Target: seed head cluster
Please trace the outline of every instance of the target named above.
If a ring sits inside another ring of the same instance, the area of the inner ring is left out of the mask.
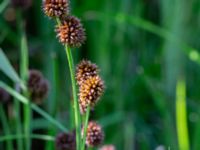
[[[46,79],[45,80],[43,76],[39,71],[35,70],[30,70],[29,73],[28,84],[27,82],[28,86],[28,89],[30,93],[31,99],[32,101],[33,99],[33,102],[37,104],[41,104],[43,100],[44,99],[45,99],[48,93],[49,87],[48,81]]]
[[[91,63],[90,61],[84,60],[80,62],[81,63],[77,65],[76,70],[76,77],[77,83],[79,86],[86,80],[90,77],[93,77],[98,75],[99,71],[99,70],[96,64]]]
[[[56,140],[56,150],[76,150],[76,141],[75,132],[70,132],[72,133],[61,133],[57,135]]]
[[[30,7],[32,3],[32,0],[11,0],[12,5],[17,8],[26,9]]]
[[[92,108],[94,107],[103,93],[104,88],[104,84],[102,80],[99,76],[93,76],[95,77],[91,77],[84,81],[82,85],[80,86],[79,93],[79,103],[81,112],[84,113],[86,112],[88,106],[90,106]]]
[[[86,136],[86,145],[89,147],[93,147],[98,146],[103,142],[104,138],[104,134],[100,125],[99,125],[95,122],[94,121],[90,121],[88,124]]]
[[[43,0],[43,8],[44,12],[47,16],[53,18],[51,17],[55,18],[54,17],[62,18],[64,16],[69,14],[69,1],[67,0]]]
[[[10,102],[11,98],[11,97],[4,89],[0,88],[0,103],[2,104],[6,104]]]
[[[85,31],[79,19],[73,16],[67,16],[69,17],[65,17],[65,19],[62,19],[61,24],[56,27],[57,36],[62,44],[66,44],[71,47],[80,47],[84,42],[86,40]]]

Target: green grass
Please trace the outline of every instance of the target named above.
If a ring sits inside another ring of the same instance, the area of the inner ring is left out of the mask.
[[[96,120],[102,125],[105,132],[105,144],[113,144],[120,150],[138,150],[155,149],[162,144],[165,148],[185,150],[183,149],[199,150],[200,127],[199,126],[200,105],[199,101],[200,97],[199,89],[200,77],[200,50],[199,36],[200,32],[200,4],[199,0],[188,1],[184,0],[177,0],[173,1],[159,0],[150,1],[146,0],[127,0],[93,1],[93,0],[81,1],[75,0],[71,2],[71,12],[81,18],[83,24],[86,29],[87,37],[86,43],[79,49],[70,49],[70,55],[73,55],[74,62],[73,66],[77,64],[83,59],[88,59],[97,64],[100,68],[102,77],[105,81],[106,89],[104,94],[94,112],[90,112],[90,119]],[[71,88],[71,78],[67,60],[64,48],[58,43],[55,37],[54,26],[53,21],[44,16],[41,10],[41,1],[33,1],[32,7],[21,15],[25,21],[26,27],[22,29],[26,32],[29,51],[29,67],[40,70],[49,80],[50,84],[50,91],[47,100],[39,107],[31,103],[31,109],[37,117],[33,115],[32,122],[32,132],[29,136],[35,147],[40,144],[45,146],[45,150],[53,150],[55,146],[54,137],[60,132],[67,132],[72,130],[75,125],[73,111],[71,107],[74,93]],[[7,0],[0,0],[0,47],[4,53],[0,52],[0,87],[4,87],[15,97],[12,109],[16,114],[14,115],[11,111],[6,125],[10,131],[6,132],[5,126],[0,121],[0,149],[7,149],[8,142],[17,142],[18,149],[22,150],[27,136],[22,130],[25,126],[21,123],[24,119],[21,115],[21,122],[15,118],[14,125],[12,118],[20,115],[23,105],[27,106],[28,98],[15,90],[18,83],[25,90],[24,77],[17,75],[21,73],[19,63],[23,60],[20,56],[20,42],[21,38],[16,22],[6,20],[5,16],[8,9]],[[23,52],[24,58],[27,59],[27,54]],[[40,139],[38,143],[34,144],[37,139]],[[184,75],[185,79],[180,81]]]

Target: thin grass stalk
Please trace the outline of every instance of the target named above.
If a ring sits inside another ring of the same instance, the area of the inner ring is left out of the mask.
[[[83,138],[82,143],[81,150],[85,150],[85,145],[86,141],[87,131],[88,124],[90,112],[90,106],[88,106],[86,113],[84,127]]]
[[[178,79],[176,90],[176,119],[177,133],[179,148],[181,150],[189,150],[190,148],[188,132],[187,118],[186,101],[186,87],[185,80],[181,79],[179,81]]]
[[[22,32],[21,43],[21,60],[20,67],[21,77],[24,83],[28,82],[27,81],[28,75],[28,64],[29,66],[28,59],[28,49],[26,36],[24,32],[22,30],[23,34]],[[30,100],[28,104],[29,105],[24,105],[24,131],[27,136],[26,137],[26,149],[29,150],[31,146],[31,141],[29,137],[29,136],[31,132],[31,122],[32,114],[30,104]],[[27,90],[24,90],[23,93],[23,95],[29,99],[29,94]]]
[[[23,139],[27,137],[23,134],[21,134],[13,135],[10,134],[5,136],[0,137],[0,142],[3,142],[8,140]],[[33,139],[42,140],[49,141],[53,141],[54,142],[55,141],[55,137],[54,137],[47,135],[36,134],[32,134],[29,136]]]
[[[15,117],[16,125],[16,132],[17,134],[21,134],[22,132],[21,116],[20,112],[21,108],[20,103],[18,100],[17,101],[15,97],[14,103],[16,114],[16,119]],[[19,150],[23,150],[23,140],[19,138],[15,141],[17,141],[17,149]],[[19,91],[20,88],[19,85],[16,85],[16,91]]]
[[[21,44],[20,51],[20,59],[21,57],[20,66],[20,74],[22,81],[22,82],[26,84],[28,77],[29,64],[28,51],[28,47],[26,35],[24,29],[24,23],[22,17],[22,13],[19,9],[17,12],[17,20],[19,33],[21,37],[20,46]],[[30,101],[29,100],[28,105],[24,105],[23,109],[24,111],[24,131],[27,136],[25,144],[25,149],[29,150],[31,146],[31,141],[29,137],[31,130],[31,122],[32,114],[30,105]],[[29,99],[29,93],[27,89],[26,89],[22,91],[23,95]]]
[[[76,133],[76,146],[78,150],[80,150],[81,146],[81,126],[80,113],[78,105],[78,101],[77,92],[75,78],[75,72],[73,59],[72,55],[71,50],[67,45],[65,45],[65,49],[68,61],[70,73],[72,85],[73,94],[74,104],[73,102],[74,108],[74,115],[75,119]]]
[[[59,91],[58,82],[59,78],[58,77],[58,63],[57,54],[53,52],[52,55],[52,59],[53,63],[52,65],[53,71],[52,69],[53,73],[53,77],[52,84],[53,88],[52,95],[52,99],[48,99],[52,101],[52,104],[50,108],[50,112],[51,116],[55,117],[58,110],[58,100],[57,102],[58,96],[58,89]],[[48,131],[48,135],[55,135],[56,133],[56,128],[54,126],[50,125]],[[50,143],[47,141],[45,148],[45,150],[53,150],[54,148],[54,143]]]
[[[9,135],[10,133],[10,131],[8,121],[6,117],[5,111],[4,110],[2,104],[0,104],[0,116],[3,129],[3,130],[5,133],[5,135]],[[7,150],[13,150],[13,148],[12,141],[8,140],[6,140],[6,146]]]
[[[31,104],[31,108],[46,119],[57,127],[64,132],[68,132],[68,129],[64,127],[61,123],[57,121],[47,113],[39,107],[37,105],[33,104]],[[21,102],[25,105],[28,105],[29,101],[28,103],[29,100],[25,97],[19,93],[17,92],[13,89],[1,81],[0,82],[0,87],[4,89],[11,95]]]

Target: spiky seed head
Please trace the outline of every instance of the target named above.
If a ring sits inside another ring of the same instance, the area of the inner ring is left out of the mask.
[[[70,47],[79,47],[85,42],[86,38],[85,34],[85,30],[82,25],[79,19],[73,16],[69,16],[62,19],[61,24],[56,27],[57,37],[58,37],[60,42],[65,45],[65,44],[69,46]]]
[[[79,86],[86,80],[90,77],[92,77],[97,76],[97,75],[99,72],[99,70],[96,64],[90,63],[92,62],[85,60],[83,60],[77,65],[76,70],[76,77],[77,83]]]
[[[67,133],[61,133],[57,135],[56,140],[56,150],[76,150],[76,136],[74,130],[73,132]]]
[[[115,146],[113,145],[106,145],[102,146],[99,150],[115,150]]]
[[[44,12],[47,16],[52,18],[56,17],[61,18],[68,15],[69,13],[69,0],[43,0],[43,10]]]
[[[86,136],[86,144],[88,147],[92,147],[99,146],[101,143],[102,145],[102,143],[104,139],[104,134],[100,125],[93,121],[90,121],[88,124]]]
[[[102,79],[97,75],[98,76],[90,77],[82,83],[79,89],[79,106],[82,114],[86,112],[88,106],[90,106],[90,108],[93,108],[96,104],[103,93],[104,89],[104,83]]]
[[[11,0],[12,5],[17,8],[26,9],[30,7],[32,3],[32,0]]]
[[[29,73],[28,84],[27,82],[28,86],[28,89],[30,93],[31,99],[32,101],[33,99],[33,102],[37,104],[41,104],[43,100],[44,99],[45,99],[48,93],[49,89],[49,84],[48,82],[39,71],[35,70],[30,70]]]
[[[3,104],[8,104],[10,102],[11,98],[11,97],[4,89],[0,88],[0,103]]]

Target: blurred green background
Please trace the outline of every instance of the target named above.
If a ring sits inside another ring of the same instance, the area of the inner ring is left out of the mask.
[[[105,129],[105,144],[114,144],[118,150],[149,150],[153,149],[160,150],[178,150],[178,141],[176,121],[176,89],[177,81],[181,80],[186,83],[187,117],[190,145],[190,149],[196,150],[200,150],[200,90],[200,57],[199,53],[200,45],[200,0],[100,0],[71,0],[71,12],[82,20],[83,25],[86,29],[87,39],[86,43],[79,49],[73,49],[73,54],[76,64],[83,59],[88,59],[97,64],[101,70],[101,76],[105,80],[106,90],[98,105],[92,113],[91,118],[99,121]],[[51,114],[56,116],[59,121],[69,128],[71,127],[70,114],[71,85],[67,61],[63,47],[59,44],[54,31],[54,22],[45,16],[42,11],[41,4],[42,0],[34,0],[31,7],[23,12],[23,16],[26,24],[26,30],[29,48],[30,67],[42,71],[44,75],[50,82],[50,90],[48,98],[41,107]],[[0,46],[9,58],[16,70],[18,70],[18,64],[20,60],[19,53],[19,35],[16,20],[16,10],[10,5],[4,6],[5,1],[1,0],[0,11]],[[35,132],[42,133],[47,133],[45,129],[50,125],[43,119],[36,115],[36,119],[32,123]],[[48,142],[42,142],[43,148],[37,148],[42,150]],[[1,75],[5,82],[9,83],[8,79]],[[49,134],[55,135],[59,130]],[[14,130],[14,126],[10,126]],[[37,145],[37,141],[33,141]]]

